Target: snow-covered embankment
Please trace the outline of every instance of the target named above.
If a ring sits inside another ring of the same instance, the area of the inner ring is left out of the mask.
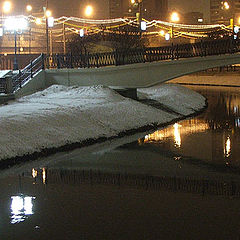
[[[102,137],[112,137],[117,136],[121,133],[146,126],[154,126],[170,122],[180,117],[180,115],[166,112],[146,105],[131,99],[125,98],[121,96],[114,91],[106,87],[101,86],[85,87],[70,87],[55,85],[43,91],[22,98],[15,102],[0,107],[0,127],[1,131],[0,140],[0,160],[12,158],[20,156],[28,155],[48,149],[56,148],[74,143],[80,143],[89,139],[94,141]],[[157,100],[177,112],[186,116],[202,109],[205,105],[205,98],[197,93],[183,87],[175,85],[165,84],[160,87],[145,89],[140,90],[140,95]]]

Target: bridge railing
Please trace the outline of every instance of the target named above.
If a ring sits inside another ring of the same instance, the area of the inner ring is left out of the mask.
[[[43,62],[44,64],[44,56],[42,53],[41,55],[29,63],[24,69],[20,70],[19,69],[19,73],[13,76],[12,79],[12,92],[16,91],[17,89],[23,87],[21,86],[29,80],[29,79],[33,78],[36,73],[40,70],[44,68]]]
[[[139,63],[150,62],[164,60],[172,60],[176,59],[194,57],[215,55],[232,53],[240,51],[240,45],[239,41],[229,38],[219,40],[203,41],[191,44],[192,43],[185,44],[165,46],[159,47],[155,47],[140,49],[136,49],[120,50],[112,52],[89,54],[91,53],[82,53],[77,55],[71,54],[64,55],[62,54],[53,54],[50,56],[46,57],[46,62],[45,66],[51,68],[88,68],[108,66],[117,65],[115,66],[121,65]]]
[[[89,54],[91,53],[82,53],[77,55],[71,54],[63,55],[65,54],[52,54],[48,56],[42,54],[34,60],[32,61],[23,69],[17,74],[12,77],[12,93],[23,86],[22,85],[35,75],[40,69],[49,68],[97,68],[107,66],[116,66],[129,64],[151,62],[165,60],[175,60],[183,58],[210,56],[213,55],[228,54],[240,52],[240,40],[226,39],[207,41],[203,41],[191,44],[172,45],[168,46],[146,48],[142,49],[138,49],[120,50],[112,52]],[[4,79],[0,79],[0,93],[6,93],[6,82]],[[9,84],[8,86],[8,93],[9,91]]]

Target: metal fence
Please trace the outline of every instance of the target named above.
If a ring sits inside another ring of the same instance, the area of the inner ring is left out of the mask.
[[[89,54],[91,53],[81,53],[77,55],[73,54],[52,54],[47,56],[42,54],[32,61],[12,79],[13,83],[13,92],[22,87],[23,84],[31,78],[37,72],[41,69],[48,68],[96,68],[115,65],[116,66],[129,64],[151,62],[165,60],[177,60],[182,58],[199,57],[223,54],[232,54],[240,51],[240,41],[229,38],[225,39],[207,41],[203,41],[191,44],[172,45],[161,47],[155,47],[140,49],[136,49],[120,50],[112,52]],[[4,80],[0,84],[0,93],[5,93],[4,84]]]
[[[199,57],[223,54],[229,54],[239,52],[240,48],[240,42],[231,38],[218,40],[203,41],[191,44],[172,45],[168,46],[160,47],[155,47],[140,49],[136,49],[120,50],[112,52],[102,53],[96,53],[92,54],[86,53],[82,53],[78,55],[70,54],[66,55],[60,54],[54,54],[50,56],[46,57],[46,62],[45,66],[51,68],[85,68],[109,66],[116,65],[116,66],[128,64],[140,63],[157,61],[166,60],[175,60],[182,58]]]
[[[65,184],[79,184],[83,183],[96,185],[96,184],[124,186],[131,186],[136,188],[140,188],[160,191],[165,190],[175,192],[185,192],[198,194],[205,195],[214,195],[231,196],[240,197],[240,184],[236,182],[232,181],[224,181],[201,179],[196,179],[188,177],[181,177],[153,176],[140,174],[116,173],[108,173],[99,171],[89,170],[68,170],[48,169],[47,172],[47,183],[52,184],[58,183]]]
[[[42,54],[39,56],[34,60],[29,63],[24,69],[20,70],[19,69],[19,73],[12,77],[12,92],[16,91],[17,89],[22,87],[24,83],[28,81],[30,79],[40,70],[44,68],[44,55]]]

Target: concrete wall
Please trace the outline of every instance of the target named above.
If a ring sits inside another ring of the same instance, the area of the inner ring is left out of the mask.
[[[148,87],[185,75],[210,68],[240,63],[240,54],[231,54],[227,55],[200,57],[176,60],[170,60],[158,62],[133,64],[120,66],[112,66],[99,68],[79,69],[50,69],[46,70],[46,85],[49,86],[53,84],[60,84],[69,86],[74,85],[82,86],[103,85],[118,88],[120,87],[125,88],[137,88]]]
[[[45,79],[45,71],[43,70],[41,70],[37,75],[24,85],[15,93],[15,97],[17,98],[23,96],[31,94],[44,89],[47,87]]]
[[[136,89],[139,88],[148,87],[171,80],[172,79],[192,73],[210,68],[240,63],[240,54],[229,54],[231,55],[226,55],[202,57],[188,58],[190,59],[171,60],[158,62],[146,63],[132,64],[120,66],[113,66],[98,68],[74,69],[49,69],[40,71],[32,80],[28,82],[14,94],[16,98],[42,90],[54,84],[70,86],[76,85],[79,86],[85,86],[102,85],[111,87],[125,93],[133,95],[133,93],[136,94]]]

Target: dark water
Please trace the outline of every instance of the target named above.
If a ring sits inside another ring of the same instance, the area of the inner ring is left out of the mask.
[[[240,99],[240,88],[209,88],[195,87],[194,89],[207,97],[209,106],[203,113],[196,117],[182,121],[153,133],[141,134],[116,140],[67,153],[60,153],[53,156],[0,171],[0,239],[132,239],[240,239]]]

